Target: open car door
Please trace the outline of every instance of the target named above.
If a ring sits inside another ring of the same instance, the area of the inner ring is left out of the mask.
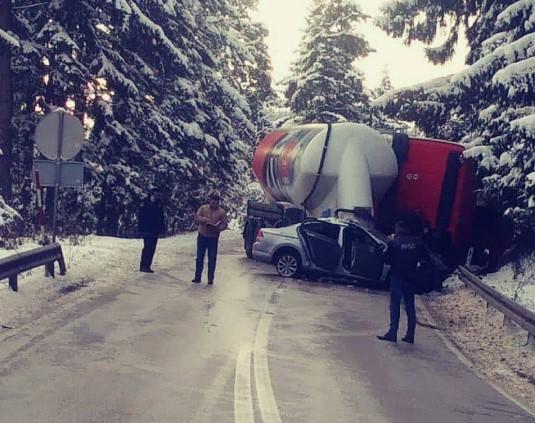
[[[345,269],[356,276],[362,277],[367,279],[376,280],[380,279],[383,271],[384,261],[384,246],[369,235],[365,230],[352,226],[344,228],[343,239],[343,265]]]
[[[317,267],[329,271],[335,271],[341,258],[342,250],[339,242],[340,226],[324,221],[309,221],[303,223],[300,227],[299,232],[304,241],[311,260]]]

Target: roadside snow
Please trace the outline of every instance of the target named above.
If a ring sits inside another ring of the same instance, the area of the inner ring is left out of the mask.
[[[530,255],[532,256],[527,257],[516,263],[507,265],[495,273],[486,275],[482,278],[484,282],[512,300],[516,301],[531,311],[535,312],[535,254]]]
[[[17,328],[57,308],[87,296],[96,295],[99,291],[119,285],[139,276],[138,268],[142,242],[138,239],[122,239],[105,237],[89,236],[74,244],[68,241],[61,241],[67,268],[67,275],[54,278],[44,278],[43,268],[38,268],[20,276],[18,293],[12,292],[8,287],[7,281],[0,282],[0,337],[9,336],[10,328]],[[488,311],[483,300],[466,287],[456,276],[446,281],[443,293],[425,295],[424,301],[440,328],[473,363],[480,372],[512,394],[530,404],[535,396],[535,347],[526,344],[526,333],[516,328],[503,327],[503,319],[500,313]],[[196,242],[196,232],[159,240],[154,262],[155,271],[179,265],[187,265],[193,270],[193,253]],[[512,298],[516,292],[520,302],[535,310],[535,284],[533,280],[533,268],[528,266],[521,279],[530,282],[522,284],[522,289],[518,288],[519,278],[513,279],[513,270],[510,266],[485,278],[486,282]],[[242,235],[237,231],[225,231],[221,240],[239,239]],[[35,243],[28,241],[19,248],[18,253],[38,246]],[[11,255],[13,251],[0,250],[0,257]]]
[[[143,242],[139,239],[124,239],[108,237],[92,236],[84,237],[76,245],[68,240],[60,240],[67,269],[66,276],[56,275],[56,279],[44,277],[44,267],[36,268],[19,276],[19,292],[10,291],[7,280],[0,281],[0,334],[11,327],[17,327],[48,311],[60,298],[65,297],[71,302],[84,295],[89,295],[118,283],[138,276],[139,260]],[[194,251],[196,244],[196,232],[193,232],[159,240],[153,266],[156,270],[165,266],[173,266],[180,255]],[[28,241],[16,250],[0,250],[0,258],[38,247],[34,242]],[[221,240],[234,239],[242,236],[239,232],[225,231]]]
[[[532,407],[535,396],[535,346],[527,342],[527,332],[512,324],[504,324],[503,315],[491,308],[487,309],[486,302],[463,284],[457,277],[453,276],[445,282],[443,293],[427,295],[424,299],[425,304],[437,322],[439,327],[465,356],[470,360],[478,371],[494,383],[525,404]]]

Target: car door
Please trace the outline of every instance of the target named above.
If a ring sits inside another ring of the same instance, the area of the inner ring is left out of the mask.
[[[343,239],[344,253],[344,267],[354,275],[368,279],[379,280],[383,272],[384,260],[384,246],[373,238],[364,230],[355,226],[344,227]]]
[[[300,227],[299,234],[303,239],[310,259],[314,265],[320,268],[331,272],[336,270],[341,257],[342,250],[339,243],[340,226],[329,222],[321,221],[304,222]]]

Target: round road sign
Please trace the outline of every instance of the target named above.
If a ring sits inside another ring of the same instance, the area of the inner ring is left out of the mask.
[[[40,152],[49,159],[54,160],[58,159],[67,160],[74,158],[82,148],[84,130],[82,124],[76,117],[61,111],[56,111],[45,116],[39,123],[36,129],[35,138],[37,147]],[[61,142],[61,148],[58,147]]]

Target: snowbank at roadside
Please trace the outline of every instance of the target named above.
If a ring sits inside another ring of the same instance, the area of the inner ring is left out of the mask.
[[[497,272],[487,275],[482,278],[484,282],[498,291],[507,297],[517,302],[535,313],[535,253],[515,263],[508,264]]]
[[[19,276],[19,292],[10,291],[7,280],[0,281],[0,333],[4,329],[18,325],[36,315],[44,313],[56,299],[67,294],[73,299],[80,295],[95,292],[99,289],[111,286],[117,281],[138,276],[140,254],[143,242],[139,239],[125,239],[90,235],[80,239],[74,243],[68,240],[61,240],[62,249],[68,272],[65,276],[56,275],[56,279],[44,277],[44,267],[36,268]],[[172,264],[177,255],[185,252],[192,253],[196,246],[196,231],[159,240],[154,261],[155,268],[164,263]],[[28,240],[15,250],[0,250],[0,258],[39,247],[35,242]],[[226,231],[222,235],[222,240],[241,238],[240,232]]]
[[[485,301],[464,285],[457,276],[453,276],[445,282],[443,292],[431,294],[423,297],[427,307],[437,323],[439,328],[473,364],[478,371],[524,404],[533,408],[533,398],[535,398],[535,346],[527,343],[527,333],[514,325],[504,325],[503,315],[491,308],[487,309]]]

